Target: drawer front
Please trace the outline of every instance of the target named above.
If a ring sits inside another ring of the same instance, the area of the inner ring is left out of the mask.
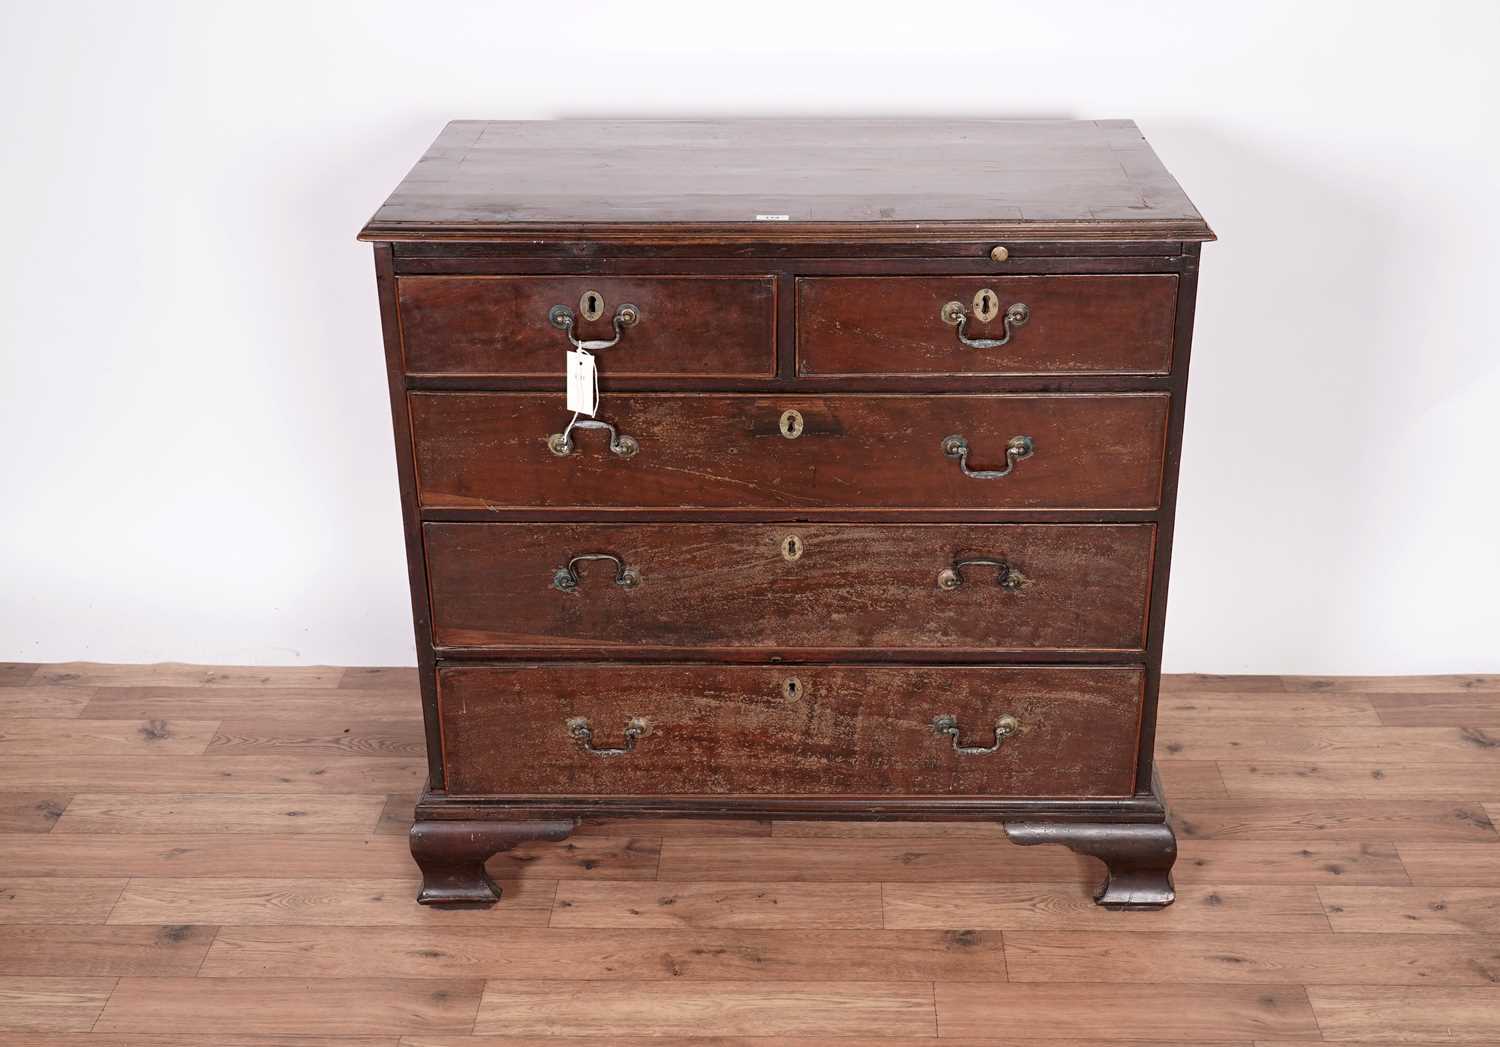
[[[911,651],[1141,651],[1144,646],[1154,527],[1149,524],[927,525],[595,524],[427,524],[424,528],[435,647],[580,650],[606,654],[617,647],[682,655],[708,647],[741,651],[833,652],[869,648]]]
[[[440,669],[438,688],[448,790],[455,794],[613,795],[844,794],[1058,797],[1129,795],[1133,789],[1144,672],[1134,667],[1056,668],[649,666],[591,666]]]
[[[561,432],[569,416],[558,393],[412,393],[408,398],[422,505],[430,507],[687,508],[760,510],[973,508],[980,509],[1151,509],[1159,505],[1169,393],[1069,395],[821,396],[617,394],[604,397],[599,417],[633,439],[634,454],[612,454],[608,434],[595,430],[573,432],[570,453],[560,456],[549,448],[549,435]],[[981,478],[971,473],[1000,472],[1010,461],[1013,468],[1002,478]],[[1019,437],[1030,441],[1030,456],[1017,457]]]
[[[798,374],[809,376],[892,374],[923,375],[995,375],[1049,373],[1166,373],[1170,370],[1177,295],[1176,275],[1072,276],[840,277],[797,280]],[[961,343],[960,329],[943,316],[944,306],[957,301],[966,313],[961,335],[972,341],[1006,339],[1006,311],[1018,305],[1025,310],[1024,322],[1012,325],[1004,345],[974,348]]]
[[[635,305],[640,319],[622,329],[619,343],[599,352],[601,372],[616,377],[661,375],[766,377],[775,374],[775,284],[770,277],[416,276],[398,279],[398,302],[406,367],[409,373],[562,377],[565,350],[571,347],[566,333],[548,321],[553,306],[564,305],[578,317],[573,333],[580,339],[607,340],[614,336],[613,317],[620,305]],[[589,291],[600,296],[602,316],[585,320],[581,305]]]

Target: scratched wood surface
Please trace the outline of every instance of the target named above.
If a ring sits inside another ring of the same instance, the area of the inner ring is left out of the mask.
[[[1095,863],[1058,848],[1013,848],[996,827],[767,821],[592,820],[565,843],[528,845],[491,863],[506,900],[487,912],[440,912],[418,906],[403,830],[422,777],[414,670],[0,664],[0,1047],[516,1047],[545,1044],[906,1047],[938,1039],[969,1047],[1174,1045],[1284,1047],[1322,1041],[1357,1047],[1500,1041],[1500,677],[1359,678],[1171,677],[1164,680],[1160,761],[1181,843],[1177,905],[1158,913],[1109,913],[1088,903]]]

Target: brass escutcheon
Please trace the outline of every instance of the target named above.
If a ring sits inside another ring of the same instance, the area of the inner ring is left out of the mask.
[[[595,290],[586,290],[580,298],[579,311],[581,318],[588,321],[595,321],[601,318],[605,311],[605,302],[603,296]]]
[[[782,688],[783,696],[787,699],[793,701],[797,700],[805,694],[805,689],[798,677],[788,677],[783,681]]]
[[[790,562],[799,560],[803,553],[805,546],[798,535],[789,535],[781,542],[781,550],[783,558]]]
[[[794,409],[789,409],[782,413],[779,422],[780,433],[786,438],[793,440],[798,438],[804,430],[804,420],[800,412]]]
[[[987,323],[995,319],[1000,311],[1000,304],[998,295],[991,289],[984,288],[975,293],[973,300],[973,314],[977,320]]]

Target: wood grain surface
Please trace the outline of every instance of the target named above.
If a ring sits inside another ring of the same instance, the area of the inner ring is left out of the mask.
[[[912,526],[701,524],[426,524],[424,530],[436,647],[445,648],[628,649],[632,652],[675,650],[692,659],[718,649],[794,652],[799,658],[822,649],[856,657],[867,649],[904,652],[1139,651],[1144,649],[1153,525],[920,525]],[[607,560],[577,566],[578,588],[561,592],[553,579],[576,555],[614,555],[639,578],[630,589],[616,584],[618,568]],[[939,588],[938,575],[974,558],[1002,561],[1007,568],[980,565],[961,568],[957,588]]]
[[[558,394],[492,393],[411,393],[408,399],[421,504],[425,507],[802,509],[1099,509],[1152,509],[1160,503],[1168,394],[881,396],[875,395],[615,394],[598,415],[638,442],[639,452],[627,458],[610,453],[607,433],[575,432],[573,453],[561,458],[549,449],[548,436],[562,432],[570,418]],[[969,447],[968,469],[995,471],[1005,467],[1007,443],[1016,436],[1030,436],[1035,450],[1001,480],[968,477],[942,447],[948,436],[963,436]],[[783,436],[780,417],[789,409],[801,413],[804,428],[795,440]]]
[[[1163,774],[1183,784],[1171,812],[1181,838],[1176,905],[1156,913],[1108,913],[1089,901],[1098,863],[1057,847],[1014,847],[993,824],[594,820],[566,842],[528,844],[490,862],[506,900],[491,910],[442,912],[414,904],[418,877],[400,832],[380,831],[420,789],[420,760],[381,751],[296,751],[219,757],[207,744],[222,724],[266,719],[255,695],[297,720],[295,735],[331,736],[369,715],[418,721],[417,678],[409,670],[270,670],[82,666],[13,668],[0,684],[0,719],[52,723],[87,706],[90,737],[121,738],[150,718],[198,722],[196,751],[159,755],[144,743],[102,753],[76,751],[79,733],[24,732],[30,752],[0,760],[0,791],[13,798],[0,839],[0,1047],[528,1047],[597,1044],[650,1047],[909,1047],[936,1039],[965,1047],[1288,1046],[1325,1042],[1360,1047],[1493,1043],[1500,1035],[1500,750],[1439,744],[1433,730],[1500,734],[1489,700],[1500,688],[1476,677],[1383,679],[1167,678],[1163,738],[1239,738],[1241,745],[1162,758]],[[1323,729],[1343,744],[1288,757],[1276,732],[1247,730],[1284,709],[1303,738]],[[1450,712],[1448,724],[1409,723],[1423,698]],[[193,818],[191,832],[165,817],[175,810]]]

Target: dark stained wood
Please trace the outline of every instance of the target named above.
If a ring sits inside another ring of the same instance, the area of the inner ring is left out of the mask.
[[[540,525],[426,524],[425,538],[437,648],[549,648],[629,646],[634,649],[680,649],[683,654],[714,648],[781,650],[895,648],[941,652],[957,648],[994,651],[1087,649],[1125,651],[1143,649],[1153,527],[1149,525],[939,525],[893,526],[720,524]],[[609,560],[578,564],[579,587],[565,593],[554,586],[554,574],[579,554],[617,555],[640,579],[628,590],[615,583],[616,568]],[[946,591],[937,584],[939,573],[971,558],[999,559],[1011,566],[1011,590],[1000,586],[996,567],[963,567],[961,585]],[[786,541],[798,542],[795,561],[786,559]]]
[[[775,284],[772,278],[560,276],[482,277],[401,277],[397,284],[406,370],[418,374],[463,374],[562,377],[565,351],[572,347],[565,332],[549,323],[549,309],[560,304],[578,314],[584,292],[595,291],[603,298],[604,316],[593,321],[578,317],[573,333],[579,340],[608,340],[613,337],[612,318],[618,306],[629,303],[639,308],[640,321],[624,329],[618,344],[597,353],[600,375],[635,377],[657,375],[767,377],[775,373]]]
[[[465,793],[640,794],[794,793],[827,794],[889,791],[901,795],[956,794],[1040,796],[1126,795],[1132,787],[1142,673],[1127,668],[1057,669],[799,667],[581,667],[449,668],[439,671],[439,697],[450,791]],[[1020,726],[989,755],[959,755],[950,736],[935,732],[933,720],[944,714],[957,717],[961,745],[992,746],[997,720],[1009,714]],[[570,730],[570,720],[586,719],[594,748],[626,747],[625,728],[632,720],[644,721],[647,731],[626,754],[604,757],[590,752]]]
[[[1095,892],[1095,901],[1104,908],[1115,910],[1154,910],[1171,904],[1175,897],[1170,872],[1178,854],[1173,829],[1166,824],[1059,824],[1010,822],[1004,827],[1011,841],[1021,845],[1060,844],[1080,853],[1101,859],[1106,867],[1106,877]]]
[[[562,238],[687,241],[907,240],[911,239],[1202,240],[1214,236],[1131,121],[796,119],[752,120],[566,120],[529,122],[453,121],[361,232],[365,240],[548,240]]]
[[[800,376],[891,374],[989,375],[1084,372],[1167,373],[1170,369],[1178,278],[1166,275],[1107,276],[830,277],[797,280],[797,369]],[[983,290],[994,291],[1000,315],[987,323],[970,314],[963,333],[972,340],[1005,337],[1004,313],[1014,302],[1029,308],[1027,323],[1013,328],[1008,345],[979,350],[961,345],[957,331],[940,317],[944,304],[956,300],[972,315],[974,298]]]
[[[1160,500],[1168,396],[1161,394],[1074,396],[876,396],[618,395],[606,398],[598,415],[638,441],[641,450],[629,458],[610,453],[607,433],[575,432],[573,453],[561,458],[548,450],[548,436],[562,431],[569,418],[559,395],[418,393],[409,395],[421,503],[429,507],[692,507],[784,510],[878,506],[887,510],[934,508],[1154,508]],[[1005,466],[1007,442],[1020,434],[1033,438],[1035,450],[1001,480],[967,477],[941,447],[950,434],[965,437],[971,452],[969,469],[994,471]],[[804,418],[802,435],[790,440],[780,432],[780,417],[793,408]]]

